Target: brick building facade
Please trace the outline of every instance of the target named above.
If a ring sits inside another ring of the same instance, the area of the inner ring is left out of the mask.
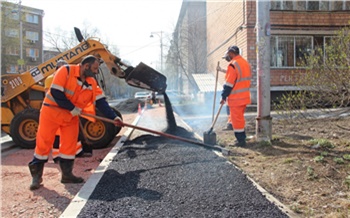
[[[325,42],[331,37],[335,35],[335,31],[349,24],[350,18],[350,1],[290,1],[276,0],[270,2],[270,13],[271,35],[270,41],[271,61],[270,67],[271,85],[271,93],[297,89],[293,86],[294,76],[293,72],[303,70],[298,61],[316,47],[323,47]],[[207,1],[208,67],[209,74],[215,72],[215,65],[230,45],[237,45],[241,50],[241,55],[250,62],[253,71],[252,90],[256,94],[256,71],[257,67],[256,44],[256,34],[255,30],[256,18],[256,1],[243,1],[225,2]],[[220,81],[224,80],[224,75],[221,73]],[[228,64],[221,61],[223,66]]]
[[[295,1],[275,0],[270,2],[269,7],[271,29],[270,46],[270,62],[271,88],[272,94],[285,91],[297,89],[293,85],[294,76],[292,72],[297,70],[302,72],[303,68],[300,64],[300,60],[314,49],[319,47],[323,48],[325,44],[331,37],[335,35],[335,31],[345,26],[350,25],[350,1],[346,0],[340,1]],[[249,61],[252,67],[253,76],[252,81],[253,102],[255,101],[254,92],[256,95],[257,73],[256,34],[255,28],[256,24],[256,1],[247,0],[235,1],[222,1],[208,0],[205,2],[206,6],[207,58],[207,73],[216,74],[216,66],[219,60],[221,67],[227,67],[227,62],[222,57],[230,45],[237,45],[241,50],[241,55]],[[219,74],[219,82],[222,84],[224,80],[224,73]]]

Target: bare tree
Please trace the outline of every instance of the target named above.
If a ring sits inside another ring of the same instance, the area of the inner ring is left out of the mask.
[[[55,49],[59,52],[62,52],[70,49],[77,45],[80,42],[78,42],[74,32],[73,29],[70,31],[66,31],[59,27],[58,27],[52,32],[49,30],[45,32],[45,37],[44,39],[47,44],[54,49]],[[84,22],[82,28],[78,27],[81,31],[82,34],[84,38],[95,37],[100,35],[100,32],[98,28],[94,27],[92,27],[90,23],[86,22]]]
[[[121,96],[127,96],[129,88],[125,81],[114,76],[110,73],[107,67],[102,65],[101,67],[102,71],[101,72],[102,74],[97,78],[100,85],[104,88],[105,94],[111,98],[117,98]],[[54,32],[47,31],[45,34],[45,41],[54,49],[61,53],[70,49],[74,47],[79,43],[76,38],[74,30],[69,31],[65,31],[60,28],[56,28]],[[100,38],[100,33],[99,29],[91,26],[88,22],[84,22],[83,27],[79,28],[82,34],[85,39],[92,37]],[[108,39],[100,39],[101,43],[114,55],[119,56],[119,50],[117,46],[110,44]]]

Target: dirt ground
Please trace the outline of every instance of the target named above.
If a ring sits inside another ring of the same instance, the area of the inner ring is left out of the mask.
[[[218,120],[215,130],[218,144],[231,150],[233,154],[227,158],[240,168],[255,181],[285,205],[302,217],[349,217],[350,201],[350,115],[333,118],[303,119],[284,120],[280,119],[272,119],[272,127],[273,139],[271,144],[258,142],[252,137],[248,141],[247,147],[241,148],[231,146],[235,139],[232,131],[222,131],[221,128],[225,126],[225,120]],[[1,217],[59,217],[83,185],[84,184],[60,184],[60,178],[59,167],[51,160],[45,166],[43,178],[43,187],[35,191],[28,190],[31,178],[27,165],[32,157],[33,151],[23,149],[2,159],[1,192],[2,210]],[[74,173],[87,180],[112,147],[95,150],[93,157],[76,159]],[[247,136],[253,136],[255,131],[255,117],[247,118]],[[197,123],[192,123],[192,127],[199,133],[208,130],[208,126],[202,124],[199,119]],[[123,115],[124,121],[131,123],[137,114]],[[117,137],[111,144],[115,144]]]
[[[247,147],[241,148],[231,146],[235,140],[231,131],[222,131],[220,127],[216,128],[215,130],[219,144],[232,150],[232,155],[229,159],[260,185],[285,205],[302,217],[350,217],[350,117],[348,112],[347,116],[342,117],[336,116],[332,118],[304,119],[272,120],[272,140],[271,144],[258,142],[252,137],[248,142]],[[249,137],[254,135],[256,123],[254,118],[247,118],[247,131]],[[218,126],[224,127],[226,122],[222,122]]]

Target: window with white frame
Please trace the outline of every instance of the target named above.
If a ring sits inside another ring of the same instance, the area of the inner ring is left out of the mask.
[[[271,36],[270,47],[271,45],[271,60],[270,67],[287,68],[292,68],[301,67],[301,65],[307,56],[311,53],[313,46],[313,36]]]
[[[9,28],[5,29],[5,35],[8,37],[18,38],[19,36],[19,30],[17,29],[16,29]]]
[[[322,0],[314,1],[316,0],[297,1],[275,0],[271,0],[271,9],[274,10],[288,10],[307,11],[305,10],[312,11],[329,11],[346,10],[350,10],[350,1],[348,0],[335,1],[331,0]]]
[[[39,50],[37,49],[31,48],[27,48],[26,51],[26,56],[28,57],[35,58],[39,57]]]
[[[38,24],[39,20],[38,15],[30,14],[26,14],[26,21],[30,23],[33,23]]]
[[[39,33],[37,32],[30,31],[26,31],[26,39],[33,41],[38,41],[39,39]]]

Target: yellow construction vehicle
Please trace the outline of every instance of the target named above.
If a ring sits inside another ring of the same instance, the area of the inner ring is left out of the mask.
[[[97,38],[90,38],[85,40],[78,28],[74,28],[77,38],[80,43],[75,47],[21,74],[1,74],[1,129],[12,137],[13,141],[20,146],[24,148],[34,148],[39,118],[40,109],[44,98],[44,90],[43,81],[50,75],[54,73],[57,61],[61,59],[66,61],[70,64],[78,64],[85,55],[94,55],[99,58],[101,62],[106,65],[112,75],[125,80],[129,85],[140,88],[163,93],[166,88],[166,77],[153,69],[142,62],[135,67],[129,66],[122,62],[120,58],[110,53],[106,47]],[[120,131],[120,127],[116,127],[112,124],[100,121],[91,122],[82,118],[83,131],[85,135],[94,148],[101,148],[107,146]],[[121,116],[120,112],[114,109],[117,114]],[[98,110],[97,115],[102,115]]]

